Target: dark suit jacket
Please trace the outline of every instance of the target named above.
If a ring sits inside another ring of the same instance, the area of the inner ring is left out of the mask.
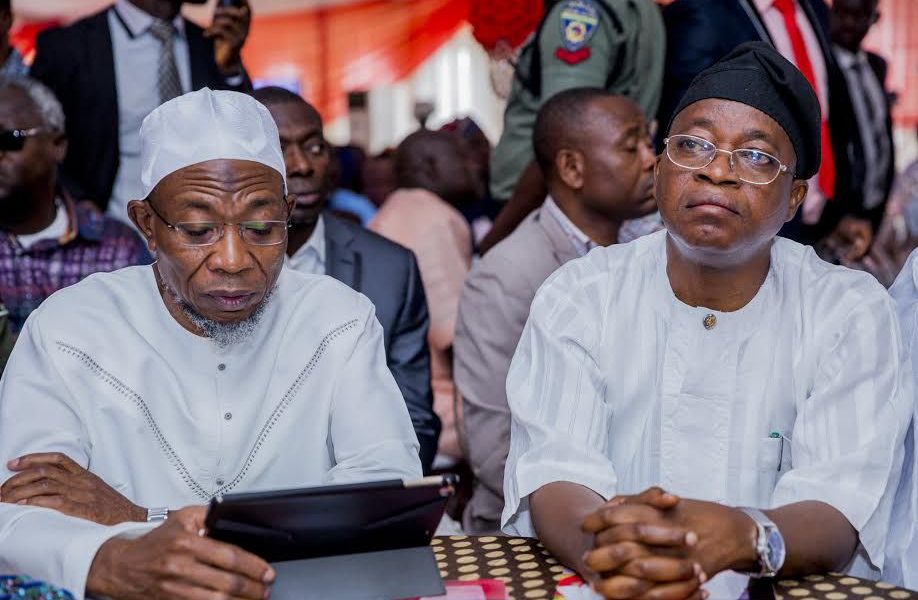
[[[880,56],[871,52],[866,52],[868,63],[876,76],[887,97],[886,116],[886,135],[889,142],[890,153],[890,160],[883,183],[884,197],[888,200],[892,187],[895,174],[895,151],[893,137],[892,106],[886,83],[888,68],[886,60]],[[852,178],[856,181],[864,181],[865,174],[864,167],[866,159],[860,137],[860,130],[853,125],[847,151],[851,159],[852,171]],[[876,230],[879,226],[885,212],[886,200],[882,204],[869,210],[865,208],[861,215],[870,220]]]
[[[662,10],[667,32],[667,54],[662,102],[658,116],[660,128],[666,128],[673,111],[694,77],[742,43],[761,40],[774,43],[751,0],[676,0]],[[799,228],[781,233],[808,242],[814,241],[833,229],[843,214],[861,212],[863,203],[862,180],[856,179],[857,166],[851,163],[858,158],[850,154],[848,145],[852,139],[858,139],[852,106],[845,78],[835,59],[828,34],[829,9],[823,0],[798,0],[816,32],[826,62],[829,94],[829,125],[833,141],[833,151],[836,167],[836,188],[835,201],[829,202],[819,226],[803,233]]]
[[[887,134],[890,144],[891,157],[884,184],[885,196],[887,200],[891,192],[896,173],[895,166],[895,146],[893,136],[893,123],[892,119],[893,99],[887,86],[888,64],[886,60],[879,55],[868,51],[866,53],[869,64],[874,71],[885,93],[887,101],[886,128]]]
[[[61,172],[63,182],[78,199],[91,199],[104,211],[110,197],[119,163],[119,142],[118,103],[115,76],[115,66],[107,9],[62,28],[56,28],[38,34],[36,56],[30,74],[47,85],[56,94],[64,109],[69,147]],[[204,37],[202,28],[186,19],[185,28],[189,51],[192,86],[195,90],[205,87],[216,89],[236,89],[227,86],[215,63],[213,41]],[[247,75],[239,91],[246,91],[252,87]]]
[[[324,216],[326,249],[326,273],[368,297],[375,304],[377,318],[382,325],[388,365],[405,399],[420,445],[421,462],[425,472],[429,471],[436,452],[441,423],[433,410],[429,353],[427,339],[429,320],[426,300],[416,259],[411,251],[355,224],[341,219],[326,212]]]

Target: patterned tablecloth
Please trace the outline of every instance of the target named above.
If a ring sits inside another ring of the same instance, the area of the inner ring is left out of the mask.
[[[434,538],[432,545],[441,575],[446,580],[471,581],[479,579],[497,579],[505,583],[509,597],[515,600],[553,598],[557,581],[565,576],[565,570],[535,539],[522,538],[456,536]],[[798,580],[779,581],[775,587],[775,596],[780,600],[894,600],[918,599],[918,593],[903,590],[887,584],[862,580],[837,574],[809,576]]]

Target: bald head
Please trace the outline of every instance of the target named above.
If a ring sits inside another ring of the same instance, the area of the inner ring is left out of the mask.
[[[321,116],[315,108],[300,96],[286,89],[275,86],[269,86],[254,90],[251,95],[270,110],[272,106],[287,104],[293,104],[298,106],[302,106],[310,118],[320,123],[322,122]]]
[[[575,88],[560,92],[546,102],[538,114],[533,133],[533,145],[538,163],[549,180],[557,175],[556,159],[560,151],[568,150],[586,153],[598,142],[608,144],[613,142],[610,136],[617,137],[626,133],[627,126],[643,120],[643,115],[639,107],[631,100],[623,96],[616,96],[597,88]]]
[[[408,136],[398,147],[395,154],[395,166],[397,182],[400,188],[420,188],[430,191],[456,206],[479,198],[483,190],[475,175],[471,157],[465,142],[459,137],[444,131],[420,130]]]
[[[641,217],[654,209],[652,193],[654,154],[650,140],[648,123],[640,108],[628,98],[612,95],[600,89],[580,88],[562,92],[548,100],[538,114],[533,136],[536,155],[545,177],[548,190],[554,200],[579,227],[596,232],[603,223],[607,223],[609,235],[597,234],[599,239],[612,240],[617,234],[617,227],[623,220]]]
[[[438,156],[442,156],[455,160],[459,160],[462,154],[459,138],[445,131],[436,131],[423,129],[415,132],[406,137],[398,147],[395,154],[396,168],[401,185],[403,176],[409,183],[414,174],[412,172],[415,167]]]

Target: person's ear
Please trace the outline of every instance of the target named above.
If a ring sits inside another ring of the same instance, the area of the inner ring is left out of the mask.
[[[295,196],[292,194],[288,194],[285,199],[286,213],[288,220],[292,213],[295,206]]]
[[[555,155],[555,167],[562,182],[568,187],[575,190],[579,190],[583,188],[584,178],[585,163],[583,154],[576,150],[566,149],[562,149]]]
[[[51,142],[52,146],[52,150],[56,164],[62,164],[66,156],[68,145],[68,140],[66,136],[63,132],[52,133],[52,138]]]
[[[135,226],[144,238],[151,253],[155,253],[157,249],[153,228],[153,220],[156,218],[148,202],[143,200],[131,200],[128,205],[128,215]]]
[[[795,179],[793,182],[791,192],[790,202],[788,206],[788,211],[785,218],[785,222],[789,222],[793,219],[806,197],[808,190],[808,181],[800,179]]]

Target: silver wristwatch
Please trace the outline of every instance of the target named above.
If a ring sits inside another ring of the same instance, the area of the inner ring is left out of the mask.
[[[147,519],[146,519],[148,523],[160,523],[167,520],[169,512],[169,509],[164,507],[160,507],[158,508],[151,508],[147,509]]]
[[[761,511],[757,509],[740,507],[739,509],[752,518],[755,523],[757,530],[755,545],[756,552],[758,556],[759,569],[745,574],[754,577],[774,577],[783,566],[786,556],[786,550],[784,540],[776,524]]]

